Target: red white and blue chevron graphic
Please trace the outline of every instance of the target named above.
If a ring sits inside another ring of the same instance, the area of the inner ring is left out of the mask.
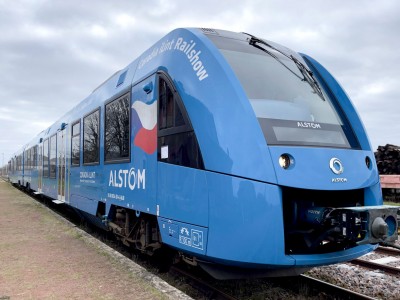
[[[142,149],[146,154],[152,154],[156,151],[157,147],[157,100],[149,104],[139,101],[135,101],[132,105],[132,128],[134,137],[134,145]]]

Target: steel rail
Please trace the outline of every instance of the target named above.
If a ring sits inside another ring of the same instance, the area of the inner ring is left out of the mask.
[[[395,249],[393,248],[380,246],[374,251],[377,253],[388,254],[386,255],[400,256],[400,250]]]
[[[361,259],[353,259],[355,260],[351,260],[350,263],[353,264],[367,268],[373,270],[380,270],[387,273],[394,275],[400,275],[400,268],[398,268],[386,265],[373,262]]]
[[[300,275],[300,280],[306,285],[314,288],[317,290],[324,292],[329,295],[339,298],[340,299],[375,299],[375,298],[355,292],[350,290],[330,283],[311,277],[307,275]]]
[[[189,279],[199,288],[201,292],[205,292],[206,291],[210,299],[229,300],[237,300],[239,299],[222,291],[216,288],[210,284],[200,279],[186,271],[176,266],[170,266],[170,271],[177,273],[184,276]]]

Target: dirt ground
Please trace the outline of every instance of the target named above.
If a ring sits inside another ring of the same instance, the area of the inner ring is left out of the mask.
[[[136,270],[122,259],[117,257],[108,251],[89,242],[82,232],[56,217],[43,206],[0,179],[0,300],[13,299],[160,299],[177,298],[182,299],[186,297],[165,294],[156,288],[159,284],[152,282],[159,280],[141,270]]]

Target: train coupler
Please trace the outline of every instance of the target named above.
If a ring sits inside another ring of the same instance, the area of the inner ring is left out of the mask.
[[[307,224],[325,228],[327,229],[325,238],[336,242],[347,241],[354,242],[359,245],[368,244],[375,244],[383,242],[387,243],[394,242],[398,237],[398,228],[397,215],[400,207],[383,205],[381,206],[368,206],[335,208],[323,207],[314,207],[306,209],[301,215],[302,222]]]

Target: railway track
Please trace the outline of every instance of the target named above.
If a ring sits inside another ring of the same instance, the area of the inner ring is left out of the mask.
[[[400,250],[399,250],[392,248],[379,246],[375,251],[376,253],[380,253],[390,255],[396,256],[400,257]]]
[[[170,267],[170,272],[176,273],[182,276],[183,276],[191,281],[191,285],[200,290],[206,295],[208,299],[227,300],[236,300],[240,299],[234,296],[227,293],[217,288],[211,284],[203,280],[187,271],[182,268],[175,266]]]
[[[355,259],[350,262],[350,263],[356,265],[364,267],[371,270],[377,270],[394,275],[400,275],[400,268],[398,268],[383,264],[365,260],[363,259]]]
[[[272,279],[273,285],[270,289],[276,289],[276,286],[280,287],[285,290],[290,290],[293,295],[291,299],[304,298],[318,299],[322,298],[327,299],[376,299],[365,295],[361,294],[339,286],[317,279],[307,275],[300,275],[300,276],[289,278]],[[191,285],[195,286],[196,289],[199,289],[206,295],[207,299],[230,300],[247,299],[246,295],[237,297],[232,294],[236,294],[233,288],[231,295],[225,292],[220,289],[215,287],[213,284],[201,279],[190,272],[178,267],[172,266],[171,271],[185,277],[191,281]],[[275,296],[275,298],[280,299],[280,295]],[[255,295],[255,299],[261,298]]]
[[[368,260],[360,258],[359,259],[355,259],[350,262],[352,264],[356,265],[372,270],[378,270],[392,275],[399,276],[400,274],[400,268],[398,267],[394,267],[387,264]],[[400,251],[396,249],[389,248],[380,246],[375,251],[375,253],[386,255],[388,258],[387,263],[391,262],[392,261],[400,260]],[[394,259],[389,259],[392,257]]]
[[[302,284],[306,285],[310,288],[315,289],[326,295],[330,295],[334,299],[376,299],[341,287],[306,275],[300,275],[299,278]]]

